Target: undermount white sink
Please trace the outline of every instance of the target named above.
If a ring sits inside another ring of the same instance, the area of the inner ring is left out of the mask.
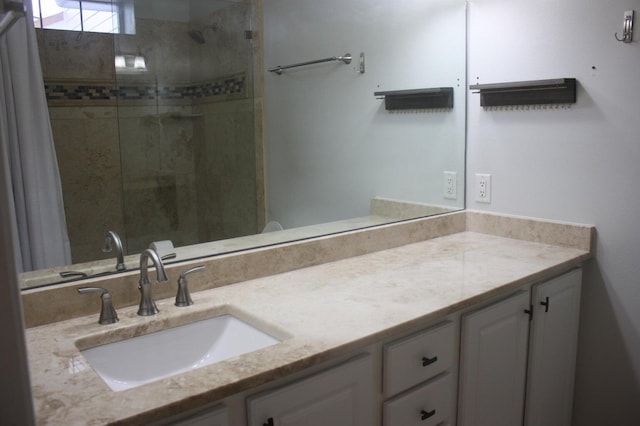
[[[221,361],[236,356],[279,343],[278,339],[252,326],[232,315],[227,314],[205,320],[80,351],[88,362],[113,391],[120,391],[128,389]]]

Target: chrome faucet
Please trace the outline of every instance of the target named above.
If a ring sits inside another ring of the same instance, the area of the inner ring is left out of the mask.
[[[156,269],[157,281],[160,282],[166,282],[168,280],[162,261],[156,252],[151,249],[145,249],[140,256],[140,276],[138,288],[141,294],[141,298],[137,314],[141,316],[148,316],[157,314],[159,311],[152,297],[152,290],[148,275],[148,261],[150,258]]]
[[[115,246],[117,258],[116,271],[122,271],[126,270],[126,268],[123,257],[123,248],[121,240],[118,234],[114,231],[107,231],[105,235],[104,245],[102,251],[106,253],[112,251],[112,243],[114,247]]]

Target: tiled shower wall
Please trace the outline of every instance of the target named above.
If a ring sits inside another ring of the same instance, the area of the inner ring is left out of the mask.
[[[256,137],[252,54],[255,49],[246,31],[251,28],[252,14],[246,4],[236,4],[189,23],[140,19],[136,20],[137,34],[132,36],[45,30],[37,30],[40,53],[54,138],[62,182],[67,222],[74,263],[114,256],[100,252],[105,230],[115,230],[120,234],[128,253],[140,252],[152,241],[170,239],[178,246],[257,233],[264,221],[261,137]],[[138,75],[115,75],[113,63],[115,53],[145,55],[149,72]],[[188,36],[188,29],[202,29],[205,43],[198,44]]]

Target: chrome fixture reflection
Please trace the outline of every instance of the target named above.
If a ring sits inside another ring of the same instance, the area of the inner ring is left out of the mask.
[[[283,73],[281,72],[286,69],[294,68],[309,65],[317,64],[327,62],[336,61],[340,61],[346,64],[350,64],[352,60],[352,56],[350,53],[346,53],[342,56],[336,56],[320,59],[282,66],[278,66],[268,69],[269,72],[274,72],[279,75]]]
[[[115,69],[116,73],[123,74],[132,74],[143,73],[148,71],[145,58],[141,55],[115,55]]]
[[[205,26],[200,29],[194,29],[187,31],[187,33],[193,41],[197,43],[198,44],[204,44],[206,41],[204,34],[205,30],[209,29],[213,32],[217,32],[217,26],[214,24],[206,26]]]
[[[124,261],[124,255],[122,243],[120,238],[118,234],[114,231],[107,231],[105,235],[104,245],[102,251],[106,253],[107,252],[111,252],[115,245],[117,259],[116,270],[121,271],[127,270]]]
[[[13,24],[20,18],[25,16],[26,10],[26,6],[21,2],[5,1],[0,2],[0,36],[10,29]]]
[[[63,271],[59,273],[59,274],[61,278],[87,278],[88,274],[84,272],[80,271]]]
[[[151,249],[146,249],[141,253],[140,260],[140,276],[138,288],[141,294],[141,298],[137,314],[141,316],[148,316],[157,314],[159,311],[152,297],[152,290],[148,275],[148,261],[151,260],[156,269],[157,282],[166,282],[168,280],[162,261],[156,252]]]

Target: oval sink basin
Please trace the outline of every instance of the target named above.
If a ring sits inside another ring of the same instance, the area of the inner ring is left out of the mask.
[[[120,391],[128,389],[221,361],[236,356],[279,343],[279,340],[268,334],[231,315],[227,314],[209,319],[80,351],[93,368],[113,391]]]

